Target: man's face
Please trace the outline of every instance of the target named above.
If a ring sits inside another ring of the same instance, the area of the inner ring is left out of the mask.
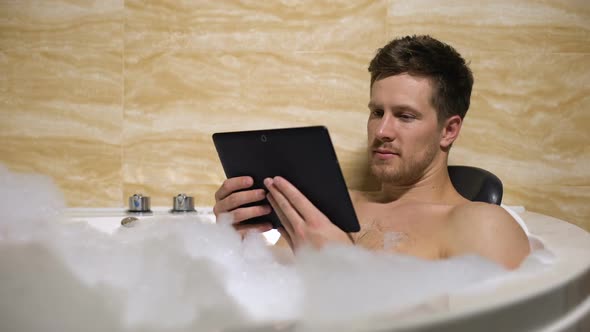
[[[430,81],[426,78],[413,76],[406,74],[400,74],[375,81],[371,89],[371,97],[369,105],[370,113],[367,126],[368,134],[369,161],[372,173],[382,182],[403,185],[411,185],[420,179],[427,171],[440,153],[441,130],[438,125],[436,111],[430,103],[432,92]]]

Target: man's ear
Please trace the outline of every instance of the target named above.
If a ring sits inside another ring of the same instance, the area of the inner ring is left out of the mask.
[[[447,150],[451,147],[452,143],[456,140],[460,132],[462,124],[462,120],[459,115],[455,115],[445,120],[445,121],[441,130],[441,136],[440,145],[443,150]]]

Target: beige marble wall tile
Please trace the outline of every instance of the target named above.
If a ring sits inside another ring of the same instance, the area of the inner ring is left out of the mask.
[[[538,54],[523,58],[504,53],[482,53],[471,57],[475,80],[471,109],[467,115],[461,135],[451,155],[453,162],[483,165],[492,170],[508,184],[521,185],[539,184],[588,186],[590,182],[590,132],[590,86],[590,73],[582,68],[590,67],[590,54]]]
[[[180,193],[184,193],[195,198],[195,206],[210,206],[214,204],[213,193],[224,179],[221,167],[217,158],[210,136],[196,132],[184,131],[179,130],[174,133],[165,133],[145,132],[142,139],[136,138],[131,142],[123,146],[125,162],[123,169],[123,196],[127,197],[135,193],[140,193],[151,197],[153,206],[172,206],[172,197]]]
[[[342,53],[317,54],[301,53],[288,54],[255,52],[223,53],[206,53],[186,51],[128,53],[126,65],[125,132],[124,166],[125,194],[129,195],[138,190],[150,195],[154,203],[170,204],[171,197],[182,191],[195,194],[196,203],[206,205],[213,204],[213,192],[225,178],[210,137],[214,132],[323,124],[330,129],[345,173],[350,176],[349,184],[356,185],[362,180],[355,174],[359,167],[358,150],[364,151],[365,139],[366,104],[368,99],[368,74],[365,67],[370,55]]]
[[[111,144],[120,143],[122,112],[122,76],[121,69],[122,55],[120,51],[95,51],[83,52],[79,50],[75,55],[61,50],[31,50],[16,49],[1,52],[10,64],[4,76],[7,83],[4,90],[0,92],[0,136],[48,137],[65,137],[87,139],[95,139]]]
[[[370,0],[354,1],[341,0],[315,1],[311,0],[297,1],[266,1],[244,0],[222,1],[141,1],[125,1],[127,15],[126,34],[126,46],[133,48],[175,49],[184,48],[206,51],[242,51],[246,50],[263,51],[362,51],[371,50],[383,43],[385,35],[385,19],[387,11],[386,1],[382,0],[374,1]]]
[[[69,52],[55,51],[27,51],[20,49],[3,52],[11,64],[10,69],[7,73],[5,89],[0,90],[0,130],[1,162],[14,169],[45,174],[51,176],[64,192],[68,204],[72,206],[108,206],[119,205],[121,194],[121,160],[120,143],[122,124],[122,91],[121,54],[114,52],[93,52],[86,55],[79,51],[74,58]]]
[[[586,1],[557,0],[549,1],[523,0],[514,1],[507,0],[480,2],[465,0],[442,1],[430,0],[407,1],[389,0],[388,15],[388,32],[390,36],[414,34],[430,34],[448,42],[461,51],[479,51],[531,53],[563,52],[586,53],[590,52],[590,4]]]
[[[0,8],[0,99],[0,162],[17,171],[34,172],[51,176],[64,193],[69,206],[121,206],[121,153],[120,144],[121,132],[123,79],[122,70],[123,12],[122,1],[55,1],[51,2],[29,1],[0,1]]]
[[[15,48],[32,48],[67,47],[72,49],[85,48],[123,47],[123,0],[96,0],[92,1],[78,0],[58,0],[48,1],[26,0],[1,0],[0,5],[0,49]]]
[[[19,172],[43,174],[51,177],[63,193],[68,206],[91,207],[113,207],[120,206],[121,194],[121,156],[119,146],[82,137],[73,139],[65,137],[38,137],[10,136],[0,135],[0,162],[13,171]]]
[[[540,185],[532,184],[527,186],[511,186],[506,189],[503,200],[506,204],[521,205],[521,202],[526,202],[526,209],[555,217],[575,224],[585,229],[590,231],[590,206],[588,203],[590,200],[590,186],[564,186]]]

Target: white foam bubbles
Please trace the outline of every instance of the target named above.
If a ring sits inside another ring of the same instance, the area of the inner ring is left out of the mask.
[[[498,265],[478,257],[469,256],[434,262],[398,255],[380,254],[353,247],[328,246],[323,251],[303,250],[296,258],[294,264],[285,264],[277,260],[260,235],[251,233],[243,241],[228,223],[212,224],[198,216],[169,217],[142,219],[132,228],[122,227],[110,235],[98,231],[84,223],[65,222],[58,212],[64,205],[61,196],[51,181],[44,177],[15,174],[0,166],[0,295],[0,330],[89,331],[243,330],[249,327],[268,324],[272,328],[278,322],[300,322],[295,327],[307,330],[332,330],[337,326],[340,331],[369,326],[367,322],[380,315],[399,315],[419,305],[465,287],[505,273]],[[34,204],[29,200],[15,199],[24,195],[31,198]]]
[[[35,236],[39,231],[46,231],[45,228],[52,226],[45,221],[53,219],[64,209],[64,200],[62,194],[55,186],[49,177],[31,174],[22,174],[9,171],[3,164],[0,164],[0,240],[25,241]]]

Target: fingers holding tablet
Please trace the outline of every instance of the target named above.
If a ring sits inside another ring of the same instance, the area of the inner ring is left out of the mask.
[[[252,177],[248,176],[240,176],[242,177],[237,177],[226,179],[222,184],[215,194],[216,203],[217,202],[224,199],[228,196],[232,194],[233,192],[245,189],[252,187],[253,183]]]
[[[213,210],[216,217],[223,213],[231,213],[235,224],[245,220],[270,214],[272,210],[269,205],[261,205],[242,207],[247,204],[259,202],[265,199],[265,190],[261,189],[243,190],[250,188],[253,184],[252,178],[246,176],[227,179],[217,191],[215,194],[216,203]]]
[[[349,244],[351,243],[349,236],[335,225],[320,211],[294,186],[282,177],[276,177],[272,179],[268,178],[263,181],[270,192],[267,197],[284,228],[281,233],[287,240],[292,249],[295,250],[305,244],[309,244],[316,248],[320,248],[328,242],[337,242]]]
[[[295,186],[285,179],[279,176],[272,178],[272,184],[281,192],[301,218],[304,220],[312,222],[321,218],[325,219],[327,220],[326,216],[313,205],[313,203],[308,200],[306,196],[301,193]]]
[[[258,202],[265,198],[265,191],[262,189],[254,189],[250,190],[235,192],[229,195],[225,198],[217,202],[214,208],[214,213],[219,213],[228,212],[238,208],[246,204]]]
[[[285,214],[279,204],[274,197],[272,193],[269,193],[267,196],[268,200],[273,208],[274,211],[278,217],[281,222],[282,227],[278,228],[288,234],[294,234],[295,230],[291,221]],[[294,249],[293,242],[289,241],[291,248]],[[290,235],[288,239],[291,239]],[[277,196],[279,195],[281,194],[277,194]]]
[[[259,206],[243,207],[230,211],[233,217],[234,223],[235,225],[243,221],[248,220],[253,218],[267,215],[271,213],[272,209],[267,205],[261,205]]]

